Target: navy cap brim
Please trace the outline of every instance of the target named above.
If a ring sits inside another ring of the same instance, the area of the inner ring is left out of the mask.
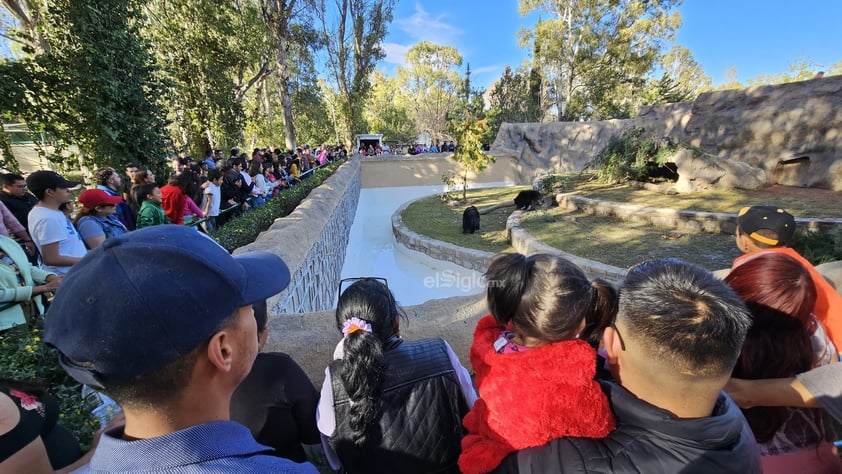
[[[271,253],[259,251],[261,252],[250,252],[233,257],[245,270],[248,277],[239,306],[244,306],[258,302],[277,294],[286,288],[290,282],[290,270],[281,258]]]
[[[59,363],[66,372],[79,383],[91,386],[91,387],[100,390],[102,390],[106,387],[104,382],[95,370],[83,367],[75,363],[61,352],[58,352],[58,357]]]

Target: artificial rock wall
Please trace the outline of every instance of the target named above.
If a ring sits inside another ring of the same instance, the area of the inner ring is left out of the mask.
[[[609,139],[631,128],[643,128],[656,136],[669,137],[678,142],[696,147],[706,153],[700,156],[685,152],[675,157],[680,177],[678,187],[680,191],[708,189],[754,188],[775,184],[842,190],[842,75],[785,84],[703,93],[695,101],[641,108],[637,117],[624,120],[514,124],[503,124],[491,149],[492,155],[517,158],[520,167],[538,172],[554,170],[571,172],[584,169],[608,143]]]
[[[267,251],[281,257],[291,270],[291,281],[286,290],[268,301],[269,314],[298,313],[309,313],[329,310],[335,306],[337,295],[337,287],[341,274],[346,249],[360,194],[360,161],[356,156],[338,168],[334,174],[318,187],[288,216],[277,219],[269,229],[259,235],[255,242],[235,250],[234,255],[252,251]]]

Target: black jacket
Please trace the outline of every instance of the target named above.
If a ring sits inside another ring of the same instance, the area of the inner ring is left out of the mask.
[[[448,356],[445,344],[440,338],[409,342],[393,338],[385,353],[388,363],[377,421],[369,427],[368,436],[371,441],[366,446],[358,447],[353,444],[348,424],[349,399],[342,385],[339,369],[344,360],[339,359],[331,362],[330,369],[337,426],[329,442],[339,458],[346,472],[371,474],[384,473],[458,473],[457,461],[461,450],[461,439],[464,434],[461,421],[468,408],[454,369]]]
[[[541,474],[546,473],[639,473],[654,474],[761,473],[760,460],[754,437],[739,409],[728,396],[721,394],[710,417],[695,419],[677,419],[665,411],[639,399],[619,385],[603,381],[603,389],[608,396],[617,419],[617,429],[604,439],[567,438],[554,440],[543,446],[510,454],[494,472],[501,473]]]

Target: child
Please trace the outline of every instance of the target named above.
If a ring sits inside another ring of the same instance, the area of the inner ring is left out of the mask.
[[[138,200],[142,200],[138,214],[136,227],[139,229],[143,227],[162,224],[171,224],[161,205],[163,197],[160,188],[154,184],[145,184],[137,187],[136,193]]]
[[[327,369],[316,416],[327,458],[332,468],[352,474],[458,472],[456,465],[463,433],[461,420],[476,398],[469,375],[447,343],[440,338],[405,342],[399,335],[399,319],[402,314],[383,278],[359,278],[340,295],[336,311],[336,323],[343,336],[334,353],[334,359]]]
[[[596,368],[596,346],[603,330],[617,314],[617,295],[611,284],[598,280],[591,282],[579,268],[562,257],[546,254],[526,256],[514,252],[495,256],[486,273],[488,303],[491,313],[478,321],[470,353],[480,397],[463,421],[468,433],[463,440],[459,466],[465,474],[491,472],[510,453],[517,450],[544,445],[552,439],[571,436],[597,438],[605,437],[615,426],[608,400],[594,379]]]
[[[212,169],[208,171],[208,185],[204,191],[204,214],[207,218],[205,221],[205,230],[210,231],[217,228],[217,223],[216,218],[219,214],[221,199],[221,192],[222,174],[220,170],[216,169]]]
[[[814,266],[789,246],[795,232],[796,226],[795,217],[777,206],[753,206],[744,208],[738,213],[736,235],[736,245],[745,254],[735,259],[731,270],[759,255],[769,252],[783,253],[800,262],[809,272],[815,286],[817,296],[813,312],[826,329],[829,337],[836,347],[842,347],[842,298]]]

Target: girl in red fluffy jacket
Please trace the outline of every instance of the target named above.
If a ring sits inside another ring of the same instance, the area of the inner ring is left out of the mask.
[[[617,293],[610,284],[601,280],[589,281],[581,269],[564,258],[548,254],[524,255],[512,253],[496,255],[486,273],[487,299],[491,314],[478,321],[469,357],[476,373],[476,382],[480,397],[462,421],[468,433],[463,439],[459,466],[464,474],[490,473],[510,452],[545,444],[553,439],[567,436],[602,438],[615,428],[615,422],[607,399],[594,379],[596,368],[596,351],[603,329],[610,324],[617,310]]]

